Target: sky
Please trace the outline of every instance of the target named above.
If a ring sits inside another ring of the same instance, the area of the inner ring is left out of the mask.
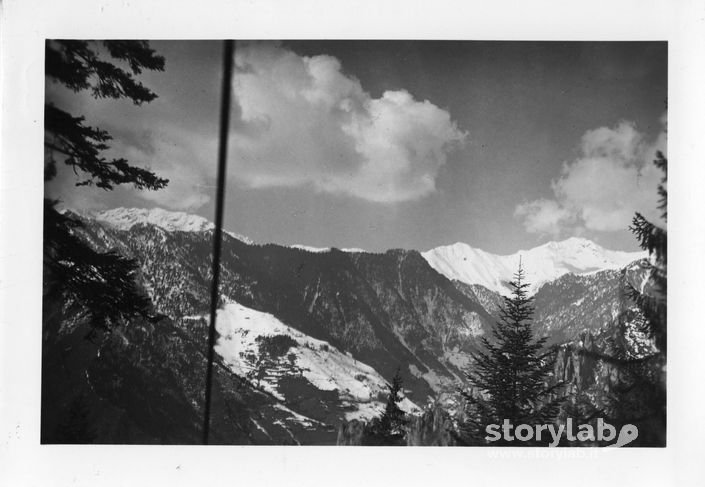
[[[637,250],[636,240],[627,229],[635,210],[658,220],[656,187],[661,176],[651,163],[657,150],[666,151],[667,45],[661,42],[296,41],[236,42],[224,226],[259,242],[345,248],[356,247],[378,252],[392,247],[423,250],[460,241],[500,255],[573,236],[583,236],[613,250]],[[85,114],[86,122],[108,130],[113,137],[110,152],[171,180],[167,189],[153,192],[122,188],[111,191],[75,186],[76,176],[66,167],[45,189],[48,196],[60,198],[64,206],[87,212],[118,207],[162,208],[193,213],[213,220],[223,43],[214,41],[152,41],[150,45],[166,58],[165,72],[145,72],[138,78],[159,96],[141,107],[124,100],[94,100],[85,92],[73,93],[47,79],[46,100],[74,114]]]

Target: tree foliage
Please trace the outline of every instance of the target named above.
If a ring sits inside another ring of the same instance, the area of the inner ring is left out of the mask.
[[[270,336],[259,336],[255,339],[258,348],[258,352],[240,353],[250,368],[246,375],[247,379],[255,382],[256,387],[260,388],[262,380],[268,378],[273,378],[284,375],[286,373],[293,375],[302,373],[304,369],[300,368],[296,364],[297,359],[295,353],[289,353],[286,357],[286,362],[282,362],[281,359],[292,347],[296,346],[296,342],[288,335],[272,335]]]
[[[385,409],[381,416],[372,420],[366,426],[363,436],[363,444],[368,445],[376,445],[399,446],[404,444],[406,434],[405,427],[408,422],[406,418],[406,414],[398,405],[403,399],[400,394],[402,390],[402,380],[399,368],[395,374],[389,387],[389,392]]]
[[[465,403],[465,417],[460,426],[460,441],[467,444],[484,444],[485,429],[488,424],[501,424],[506,418],[512,425],[525,424],[531,425],[552,423],[556,417],[561,400],[555,393],[562,384],[549,384],[555,361],[554,350],[545,350],[545,338],[535,338],[532,330],[533,299],[527,295],[528,283],[524,282],[524,272],[520,265],[510,285],[513,291],[511,297],[505,297],[500,316],[493,331],[494,342],[482,337],[483,351],[472,355],[471,369],[465,374],[471,389],[460,391]]]
[[[649,253],[649,259],[646,263],[647,277],[646,285],[639,289],[627,281],[624,271],[625,295],[636,305],[638,312],[623,314],[619,323],[619,340],[613,341],[612,354],[605,360],[614,366],[619,374],[619,381],[612,387],[607,409],[613,423],[618,426],[630,423],[639,426],[638,445],[652,445],[665,446],[666,434],[666,396],[667,324],[666,294],[667,290],[667,230],[646,219],[641,213],[635,213],[630,229],[637,239],[641,247]],[[667,219],[667,158],[659,151],[653,163],[664,173],[658,187],[659,201],[658,208],[665,223]],[[632,351],[626,338],[632,334],[629,325],[654,343],[653,351],[645,354]]]
[[[80,221],[67,214],[62,214],[53,209],[53,202],[45,200],[44,236],[45,298],[52,299],[61,296],[68,298],[69,308],[74,308],[78,316],[83,316],[92,322],[90,337],[98,330],[108,331],[123,320],[133,316],[140,315],[152,322],[159,320],[162,316],[152,312],[151,300],[135,284],[135,278],[138,272],[138,266],[136,262],[115,252],[99,252],[90,247],[75,232],[81,225]]]
[[[130,99],[136,106],[153,100],[158,96],[133,78],[145,69],[163,71],[165,62],[164,57],[157,55],[145,41],[104,41],[100,44],[77,40],[49,40],[46,44],[45,71],[47,79],[61,84],[74,91],[89,90],[94,98]],[[107,159],[102,153],[110,148],[107,143],[113,138],[104,130],[86,125],[84,116],[74,116],[48,102],[45,106],[45,179],[50,181],[56,174],[57,155],[79,175],[84,178],[77,185],[93,185],[108,190],[119,184],[131,184],[140,189],[159,189],[167,185],[168,180],[160,178],[150,171],[130,165],[124,158]],[[101,47],[112,58],[112,62],[106,61],[99,51]],[[116,66],[113,62],[121,62],[129,65],[129,71]]]
[[[68,407],[65,419],[57,426],[54,439],[56,443],[67,444],[87,444],[92,443],[96,440],[97,436],[91,425],[90,416],[91,411],[88,406],[88,402],[85,395],[79,394],[73,398]]]
[[[647,264],[647,270],[649,275],[650,293],[642,292],[630,284],[627,284],[629,295],[637,305],[642,312],[643,316],[639,323],[639,328],[654,340],[659,353],[665,357],[667,352],[666,313],[667,278],[667,230],[649,221],[641,214],[637,212],[634,217],[630,229],[637,239],[642,249],[649,253],[650,260]],[[667,158],[659,151],[653,163],[664,173],[657,189],[659,196],[659,209],[664,222],[667,222]]]
[[[101,253],[95,250],[79,237],[81,221],[67,212],[61,213],[56,209],[57,201],[44,198],[44,291],[45,309],[48,302],[67,302],[82,309],[91,321],[93,331],[100,329],[109,330],[124,319],[134,316],[141,316],[151,320],[160,318],[152,311],[151,301],[136,284],[137,263],[114,252]],[[153,100],[158,96],[134,78],[145,70],[163,70],[165,61],[143,41],[114,41],[93,42],[77,40],[48,40],[45,47],[45,67],[47,80],[64,86],[76,92],[88,90],[94,98],[130,99],[136,106]],[[85,117],[73,115],[51,103],[45,103],[45,181],[51,181],[57,174],[57,162],[62,162],[69,166],[79,178],[77,186],[93,185],[108,191],[118,185],[129,184],[138,189],[156,190],[166,186],[168,180],[159,177],[149,170],[130,165],[125,158],[107,158],[104,153],[110,149],[108,142],[113,139],[107,131],[85,124]]]

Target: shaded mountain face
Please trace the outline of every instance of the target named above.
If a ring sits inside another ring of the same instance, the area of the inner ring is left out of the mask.
[[[284,323],[316,339],[323,340],[373,367],[386,377],[391,377],[398,366],[402,366],[403,378],[416,397],[423,401],[441,381],[456,379],[465,363],[458,357],[466,356],[477,344],[477,338],[488,331],[493,319],[481,305],[465,296],[447,279],[430,268],[418,252],[394,250],[381,254],[335,251],[319,253],[274,245],[250,245],[226,234],[223,243],[221,294],[225,302],[234,301],[255,310],[270,313]],[[104,249],[115,248],[138,260],[142,268],[144,282],[158,311],[174,318],[207,314],[209,305],[211,231],[173,231],[148,223],[133,224],[127,231],[87,220],[86,235],[94,244]]]
[[[42,392],[41,443],[73,443],[196,444],[201,442],[203,418],[206,335],[205,322],[185,326],[168,318],[154,324],[141,320],[136,320],[102,340],[92,342],[84,339],[90,325],[72,313],[61,317],[63,328],[53,340],[45,340],[42,355]],[[211,432],[210,442],[217,444],[292,444],[301,443],[330,444],[334,429],[322,422],[296,415],[280,401],[234,373],[218,358],[215,363],[212,397]],[[45,320],[45,328],[53,326],[54,316]]]
[[[634,311],[636,305],[624,294],[627,282],[639,289],[646,285],[647,271],[643,259],[630,263],[624,270],[607,270],[586,275],[567,274],[541,287],[535,296],[536,313],[534,319],[537,325],[535,329],[538,334],[549,337],[548,344],[556,344],[572,340],[583,332],[599,333],[601,329],[611,326],[621,315]]]
[[[223,241],[214,408],[214,441],[226,443],[334,443],[338,424],[344,420],[367,419],[380,413],[386,399],[386,385],[399,367],[406,391],[405,409],[411,412],[460,381],[481,338],[490,335],[503,296],[478,284],[452,281],[429,265],[428,259],[417,251],[393,250],[380,254],[352,251],[296,248],[254,244],[227,232]],[[156,324],[133,322],[99,346],[86,346],[81,339],[82,322],[76,316],[45,313],[45,317],[66,324],[53,343],[45,343],[43,441],[56,441],[52,434],[81,419],[83,409],[90,411],[92,427],[97,417],[103,418],[95,441],[120,442],[195,443],[199,440],[211,275],[212,224],[199,217],[171,212],[121,209],[84,219],[81,235],[98,250],[115,250],[140,262],[140,282],[158,310],[169,318]],[[536,295],[536,321],[554,344],[572,339],[583,330],[598,330],[609,324],[618,308],[619,271],[604,271],[582,276],[567,274],[542,286]],[[48,405],[60,402],[59,414]],[[66,391],[82,390],[80,397]]]
[[[638,260],[631,263],[623,269],[615,270],[610,269],[581,275],[569,273],[542,285],[533,296],[535,311],[533,316],[534,332],[537,336],[548,336],[547,345],[561,344],[573,340],[584,332],[597,333],[606,327],[610,328],[620,316],[635,309],[634,304],[625,294],[625,285],[628,283],[640,290],[647,284],[647,271],[644,260]],[[477,284],[470,285],[459,281],[454,281],[457,288],[471,299],[478,302],[493,316],[497,316],[504,300],[503,296]]]

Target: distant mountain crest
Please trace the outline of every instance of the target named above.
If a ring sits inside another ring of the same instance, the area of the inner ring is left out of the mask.
[[[510,291],[508,285],[517,269],[520,255],[529,285],[529,291],[532,295],[544,284],[569,273],[582,275],[603,270],[622,268],[634,261],[647,257],[645,252],[628,252],[607,250],[588,239],[574,237],[558,242],[550,242],[529,250],[522,250],[510,255],[495,255],[460,242],[435,248],[421,254],[432,268],[452,280],[457,280],[467,284],[477,284],[506,296]],[[153,225],[168,231],[201,232],[213,230],[214,224],[206,218],[188,213],[161,209],[117,208],[95,213],[92,218],[115,229],[127,231],[137,224]],[[289,247],[315,253],[327,253],[331,248],[316,248],[303,245],[293,245]],[[225,232],[248,245],[254,243],[249,238],[230,232]],[[345,252],[366,252],[361,249],[341,249]]]
[[[582,275],[603,270],[622,268],[634,261],[647,257],[645,252],[628,252],[607,250],[591,241],[583,238],[573,237],[560,242],[550,242],[529,250],[521,250],[513,254],[501,256],[479,250],[462,243],[438,247],[421,254],[433,268],[450,279],[470,284],[478,284],[506,296],[510,291],[507,285],[518,268],[520,255],[527,280],[530,284],[529,292],[533,294],[545,283],[556,279],[567,273]]]
[[[200,232],[214,230],[214,224],[210,221],[203,217],[183,212],[165,210],[160,208],[147,209],[139,208],[120,208],[94,213],[92,218],[119,230],[128,230],[138,224],[150,224],[168,231]],[[246,243],[254,243],[248,238],[238,234],[225,231],[230,235]]]
[[[324,253],[329,252],[333,249],[330,247],[315,247],[304,245],[298,244],[290,245],[289,247],[313,253]],[[366,253],[367,251],[363,249],[359,248],[344,248],[339,250],[350,253]]]
[[[138,224],[148,224],[156,226],[168,231],[200,232],[214,230],[214,224],[206,218],[197,215],[176,211],[171,211],[160,208],[147,209],[141,208],[125,208],[122,207],[94,213],[85,216],[91,217],[97,221],[116,229],[126,231]],[[330,247],[321,248],[304,245],[291,245],[290,247],[314,253],[323,253],[332,251]],[[250,238],[224,229],[224,232],[241,241],[250,244],[254,243]],[[362,248],[344,248],[340,251],[352,253],[367,252]]]

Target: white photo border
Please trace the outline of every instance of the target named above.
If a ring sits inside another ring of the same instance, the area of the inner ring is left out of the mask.
[[[0,484],[9,486],[184,485],[215,483],[223,485],[421,485],[452,484],[591,485],[704,485],[705,476],[702,445],[705,432],[703,377],[705,330],[698,307],[703,290],[705,235],[703,231],[705,139],[705,4],[696,0],[598,0],[575,2],[550,0],[520,1],[306,0],[289,1],[261,0],[140,1],[94,0],[5,0],[1,7],[1,43],[0,234]],[[670,240],[668,447],[661,449],[554,449],[552,454],[517,448],[401,448],[134,446],[56,446],[39,444],[42,241],[43,154],[44,40],[49,38],[226,39],[395,39],[504,40],[664,40],[669,44],[669,230]]]

